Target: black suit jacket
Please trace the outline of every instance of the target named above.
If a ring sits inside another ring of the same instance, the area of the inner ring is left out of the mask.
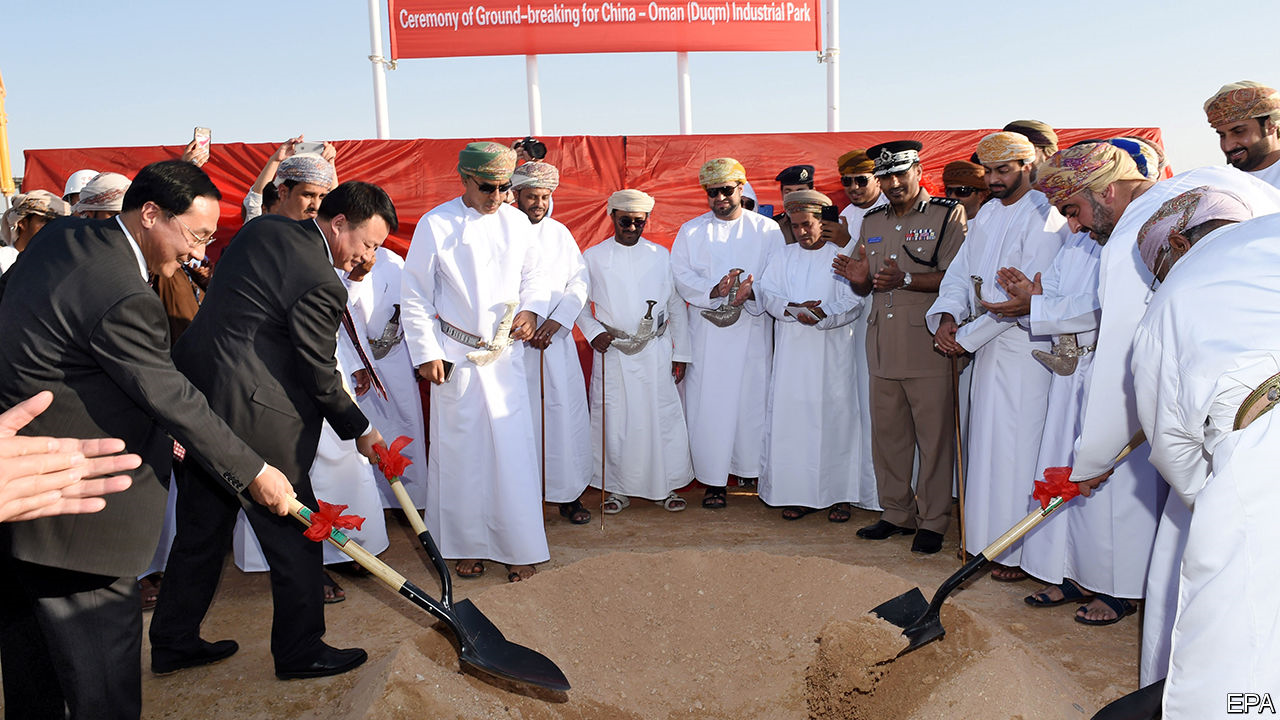
[[[13,556],[32,563],[111,576],[135,575],[145,569],[154,554],[163,523],[173,437],[235,491],[243,490],[259,472],[263,461],[212,412],[205,399],[173,365],[169,351],[168,322],[161,300],[143,279],[132,245],[116,221],[67,218],[52,222],[43,229],[0,282],[0,407],[7,408],[46,388],[54,393],[53,405],[24,429],[22,434],[88,438],[117,436],[144,459],[128,491],[108,497],[106,509],[99,513],[38,519],[6,526]]]
[[[221,257],[201,309],[174,348],[174,363],[206,394],[213,409],[266,460],[283,471],[294,484],[305,483],[314,458],[323,420],[327,420],[342,439],[358,438],[369,423],[344,387],[335,362],[336,336],[348,295],[328,256],[323,235],[313,220],[295,221],[279,216],[264,216],[249,222],[239,231]]]

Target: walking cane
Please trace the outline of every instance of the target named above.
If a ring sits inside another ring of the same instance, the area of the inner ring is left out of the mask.
[[[959,388],[959,368],[957,356],[952,356],[951,361],[953,396],[953,404],[955,431],[955,459],[958,495],[959,523],[959,532],[960,540],[957,554],[959,559],[966,562],[965,525],[965,489],[962,442]]]
[[[545,425],[545,403],[544,370],[545,350],[539,350],[539,379],[541,446],[540,454],[541,462],[542,496],[545,501],[546,491],[546,479],[545,475],[546,463],[545,453],[546,449],[545,440],[546,440]]]
[[[605,477],[607,452],[605,428],[606,409],[605,402],[605,383],[607,371],[604,360],[605,354],[600,352],[601,386],[600,398],[601,420],[601,484],[600,509],[599,513],[600,519],[600,530],[604,531]]]

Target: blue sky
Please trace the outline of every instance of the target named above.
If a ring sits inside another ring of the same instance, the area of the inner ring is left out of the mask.
[[[1058,126],[1161,126],[1175,170],[1223,162],[1200,106],[1222,83],[1244,79],[1280,84],[1280,44],[1264,37],[1274,25],[1274,2],[1244,0],[1224,6],[1205,2],[1098,2],[1001,4],[969,2],[841,2],[841,130],[995,128],[1012,119],[1037,118]],[[55,2],[5,1],[5,40],[0,46],[12,164],[21,175],[24,148],[185,144],[195,124],[211,127],[215,141],[279,141],[301,131],[311,140],[374,137],[367,2],[357,0],[185,2],[181,0],[121,0],[115,3]],[[675,54],[545,55],[539,59],[545,135],[665,134],[678,132]],[[526,135],[528,129],[524,57],[404,60],[387,78],[392,138]],[[809,132],[825,130],[825,70],[812,53],[691,53],[694,132]]]

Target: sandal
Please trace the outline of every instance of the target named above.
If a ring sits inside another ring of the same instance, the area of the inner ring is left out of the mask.
[[[655,501],[659,504],[662,505],[664,509],[670,512],[676,512],[683,511],[687,506],[687,502],[673,491],[663,500]]]
[[[326,572],[323,573],[324,579],[322,580],[323,598],[324,604],[334,604],[346,601],[345,593],[341,586]]]
[[[589,510],[584,507],[580,500],[576,500],[570,503],[559,503],[559,512],[561,516],[567,519],[573,524],[580,525],[589,523],[591,519],[591,514]]]
[[[788,506],[782,510],[781,517],[786,520],[797,520],[818,510],[816,508],[812,508],[800,506]]]
[[[708,509],[722,509],[726,507],[727,503],[727,491],[725,487],[707,487],[702,502],[702,507]]]
[[[1075,583],[1068,579],[1064,579],[1062,583],[1049,586],[1024,598],[1024,602],[1029,606],[1041,608],[1048,607],[1053,607],[1072,602],[1091,601],[1095,596],[1091,593],[1083,592]],[[1050,599],[1049,591],[1056,587],[1063,596],[1056,600]]]
[[[1137,611],[1136,604],[1126,599],[1118,598],[1100,593],[1094,596],[1094,600],[1102,603],[1116,615],[1112,618],[1099,620],[1088,619],[1085,615],[1089,610],[1089,605],[1082,605],[1076,610],[1075,621],[1082,624],[1092,626],[1104,626],[1114,624]]]
[[[508,565],[508,574],[507,579],[509,583],[521,582],[532,577],[538,571],[531,565]]]
[[[459,560],[455,566],[455,573],[462,578],[477,578],[484,574],[486,568],[481,560]]]
[[[158,600],[163,573],[154,573],[140,579],[138,582],[141,600],[142,611],[153,610]]]
[[[1023,581],[1030,577],[1027,573],[1017,566],[1008,566],[997,564],[993,564],[994,566],[990,574],[991,578],[998,582],[1010,583]]]
[[[630,501],[629,497],[611,493],[602,505],[602,512],[606,514],[617,514],[630,506]]]
[[[843,523],[851,520],[851,505],[847,502],[840,502],[832,506],[828,512],[828,521],[834,523]]]

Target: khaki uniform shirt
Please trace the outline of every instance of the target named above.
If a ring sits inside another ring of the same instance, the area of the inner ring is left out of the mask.
[[[962,206],[954,200],[932,197],[922,188],[905,214],[899,217],[888,203],[867,211],[857,244],[865,248],[871,277],[884,267],[886,259],[895,255],[898,266],[904,272],[915,274],[945,271],[962,244],[966,231],[966,217]],[[889,379],[928,377],[950,374],[950,360],[933,350],[932,337],[926,326],[925,313],[937,298],[937,292],[921,292],[900,288],[893,291],[872,291],[868,313],[867,356],[869,371],[874,376]]]

